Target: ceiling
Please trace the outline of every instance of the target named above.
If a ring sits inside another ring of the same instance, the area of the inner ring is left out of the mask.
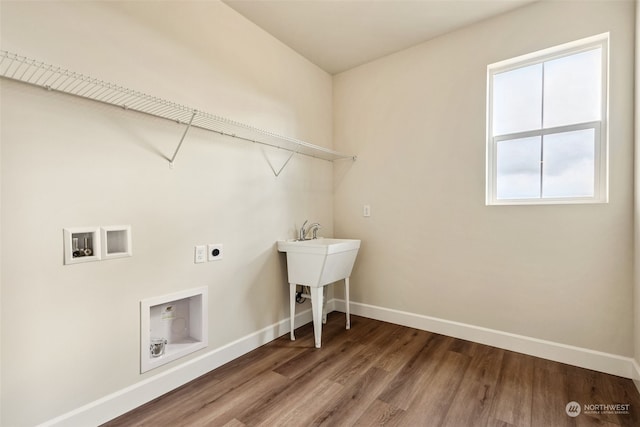
[[[335,74],[389,54],[412,46],[451,31],[522,6],[537,0],[222,0],[229,6],[284,43],[329,73]]]

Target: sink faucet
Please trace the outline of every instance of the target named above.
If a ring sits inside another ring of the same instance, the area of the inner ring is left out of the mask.
[[[306,239],[305,238],[307,232],[305,228],[306,224],[307,224],[308,220],[305,220],[302,226],[299,231],[299,239],[297,239],[301,241]]]
[[[312,232],[313,239],[317,239],[317,233],[321,226],[319,223],[314,223],[309,226],[309,231],[313,231]]]
[[[308,240],[306,237],[310,231],[313,231],[313,239],[317,239],[317,232],[320,227],[322,226],[318,223],[314,223],[310,225],[309,224],[309,228],[306,228],[306,224],[309,222],[306,219],[299,231],[299,240],[301,241]]]

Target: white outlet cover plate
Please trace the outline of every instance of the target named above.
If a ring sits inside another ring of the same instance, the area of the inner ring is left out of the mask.
[[[208,256],[208,261],[212,261],[221,260],[223,257],[223,245],[221,244],[210,244],[209,243],[207,252]],[[218,250],[217,255],[213,254],[216,249]]]

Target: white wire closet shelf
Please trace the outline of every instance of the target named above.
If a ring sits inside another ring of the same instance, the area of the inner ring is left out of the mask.
[[[9,79],[76,96],[174,121],[187,126],[172,157],[168,160],[172,166],[190,127],[200,128],[223,135],[289,151],[291,155],[279,171],[273,170],[277,176],[295,153],[330,161],[345,159],[356,159],[356,156],[345,154],[289,137],[279,135],[192,108],[68,70],[0,49],[0,76]]]

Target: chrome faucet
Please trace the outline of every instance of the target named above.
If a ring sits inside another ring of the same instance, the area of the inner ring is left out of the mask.
[[[317,232],[320,227],[321,229],[321,225],[318,223],[314,223],[310,225],[309,224],[309,228],[306,228],[306,224],[309,222],[306,219],[299,231],[299,236],[298,241],[310,240],[306,237],[310,231],[313,231],[312,235],[313,239],[317,239]]]
[[[309,226],[309,231],[312,231],[312,237],[313,239],[317,239],[317,233],[321,226],[319,223],[314,223]]]
[[[307,232],[305,228],[306,225],[308,221],[306,219],[299,231],[299,239],[297,239],[301,241],[305,240],[305,237]]]

